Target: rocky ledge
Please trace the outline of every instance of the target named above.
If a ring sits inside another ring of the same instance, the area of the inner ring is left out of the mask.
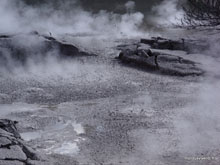
[[[143,69],[150,70],[154,70],[161,74],[173,75],[178,76],[190,76],[194,75],[198,76],[203,74],[205,72],[201,68],[199,63],[196,62],[189,59],[189,55],[184,52],[185,46],[184,40],[176,41],[160,38],[154,38],[150,39],[143,39],[138,43],[130,45],[122,45],[117,48],[121,51],[118,57],[118,59],[127,64],[136,64],[131,66],[135,66]]]
[[[146,44],[150,46],[155,49],[160,49],[177,50],[181,50],[186,51],[189,53],[198,53],[202,51],[204,51],[208,49],[210,45],[209,44],[206,40],[195,40],[186,39],[182,38],[177,40],[168,39],[160,37],[153,37],[149,39],[142,39],[141,38],[140,43]]]
[[[39,60],[39,58],[44,58],[50,56],[54,56],[59,58],[62,57],[67,57],[88,56],[94,56],[94,54],[87,52],[84,51],[70,43],[65,42],[53,37],[50,35],[44,35],[40,34],[37,32],[32,32],[28,34],[5,35],[0,35],[0,63],[1,65],[5,65],[12,62],[13,61],[24,63],[30,59],[35,60]]]
[[[49,165],[51,164],[48,159],[44,156],[38,153],[28,146],[25,143],[21,138],[20,135],[17,130],[16,126],[17,122],[5,119],[0,119],[0,164],[3,165]]]

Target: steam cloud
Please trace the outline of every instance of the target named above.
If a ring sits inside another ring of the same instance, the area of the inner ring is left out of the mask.
[[[68,1],[63,2],[61,7],[59,9],[55,9],[50,3],[39,6],[29,6],[21,2],[10,0],[0,0],[0,33],[21,33],[29,32],[35,30],[46,33],[51,32],[57,34],[70,33],[74,34],[81,33],[105,34],[109,35],[109,34],[117,36],[122,34],[131,36],[138,34],[138,29],[142,24],[144,19],[144,15],[139,12],[129,12],[134,10],[135,2],[131,1],[125,4],[124,8],[125,7],[129,13],[122,14],[118,14],[102,10],[95,14],[84,10],[78,4],[75,0],[75,5],[72,5],[72,10],[65,11],[65,7],[68,5]]]
[[[92,13],[91,11],[87,11],[82,8],[78,0],[66,1],[60,1],[58,0],[50,2],[38,1],[33,2],[16,0],[0,0],[0,34],[25,34],[34,31],[49,35],[50,33],[54,36],[61,34],[81,35],[98,37],[99,36],[103,36],[109,38],[115,38],[125,36],[130,37],[138,35],[143,33],[139,29],[144,20],[144,15],[139,12],[135,12],[135,2],[129,1],[124,5],[124,9],[126,9],[128,13],[121,14],[105,11],[107,10],[101,10],[97,13]],[[5,64],[0,66],[0,72],[7,76],[9,71],[15,74],[21,75],[25,71],[33,71],[33,67],[36,72],[44,65],[48,66],[49,68],[55,68],[53,66],[58,66],[62,71],[62,64],[57,58],[57,51],[49,52],[44,56],[47,58],[42,58],[42,56],[32,50],[40,50],[42,46],[41,43],[42,41],[30,35],[25,35],[23,39],[22,35],[13,39],[13,46],[23,48],[29,51],[30,55],[28,58],[27,64],[24,69],[15,59],[10,58],[10,52],[4,49],[0,50],[2,57],[8,62],[0,61],[0,62]],[[56,69],[51,70],[49,69],[45,70],[52,72]]]
[[[39,0],[35,2],[27,2],[16,0],[0,0],[0,33],[23,33],[35,30],[46,33],[51,32],[55,34],[71,33],[75,34],[80,33],[89,34],[93,33],[94,34],[121,36],[119,35],[136,36],[144,33],[139,29],[143,23],[148,23],[152,22],[155,24],[165,24],[176,23],[176,18],[181,18],[182,11],[178,7],[178,0],[164,0],[160,3],[152,8],[151,16],[149,16],[149,12],[142,11],[143,13],[135,11],[136,1],[129,1],[122,7],[128,12],[123,14],[119,14],[112,12],[104,10],[106,9],[101,10],[97,13],[93,13],[82,8],[79,0],[66,1],[62,1],[62,3],[59,1],[48,2],[44,3]],[[37,3],[37,2],[41,5],[30,5],[30,3]],[[56,3],[58,7],[54,7]],[[147,16],[144,14],[148,13]],[[29,3],[29,5],[25,4]]]
[[[128,13],[118,14],[102,10],[97,13],[93,13],[85,10],[78,4],[76,0],[72,0],[73,9],[71,10],[65,11],[65,7],[69,5],[67,0],[59,9],[55,9],[50,3],[39,6],[30,6],[18,0],[0,0],[0,33],[27,33],[34,30],[44,33],[50,32],[56,34],[70,33],[75,34],[104,35],[114,37],[143,35],[144,32],[139,29],[144,21],[150,21],[157,25],[165,24],[168,25],[177,23],[183,14],[182,10],[178,8],[178,0],[163,0],[160,4],[153,7],[152,10],[153,14],[144,19],[144,14],[140,12],[135,12],[136,5],[134,1],[128,1],[124,6]],[[220,141],[213,137],[220,137],[219,133],[220,127],[219,122],[220,118],[219,107],[219,95],[220,91],[219,84],[219,79],[212,79],[201,84],[201,90],[199,94],[198,101],[194,106],[185,108],[175,121],[176,130],[180,138],[180,150],[185,151],[199,152],[204,149],[208,150],[210,147],[213,149],[219,148]],[[67,77],[74,71],[77,76],[78,73],[81,77],[84,75],[83,71],[84,65],[83,67],[76,62],[75,64],[71,61],[62,61],[56,58],[56,51],[47,53],[49,54],[43,59],[30,59],[25,67],[17,66],[16,61],[9,59],[9,70],[13,69],[14,75],[25,76],[30,77],[30,73],[39,80],[42,76],[43,80],[52,75]],[[32,40],[30,35],[29,38],[18,38],[19,42],[17,46],[27,46],[27,42],[31,50],[35,46],[39,46],[40,41]],[[219,44],[212,44],[214,46],[208,51],[214,54],[219,54]],[[1,77],[3,73],[8,76],[8,70],[3,70],[7,68],[0,67]],[[154,146],[159,143],[152,136]],[[216,67],[212,70],[219,73],[219,68]],[[89,70],[94,69],[93,66],[87,66]],[[97,69],[97,71],[106,69],[105,67]],[[7,51],[3,53],[7,58]],[[158,145],[157,151],[162,147]],[[208,64],[213,65],[213,61]],[[210,81],[215,81],[216,83],[214,83]],[[215,43],[219,42],[211,42]]]
[[[160,4],[158,5],[153,7],[152,10],[155,14],[151,19],[151,21],[157,24],[162,25],[178,24],[183,17],[184,13],[182,9],[178,8],[178,3],[179,5],[180,0],[168,0],[170,1],[165,0]]]

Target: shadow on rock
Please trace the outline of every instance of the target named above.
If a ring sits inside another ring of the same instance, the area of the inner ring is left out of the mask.
[[[162,42],[154,43],[157,41],[153,40],[141,40],[141,42],[135,45],[128,46],[124,47],[120,47],[121,52],[118,57],[119,60],[126,64],[134,64],[134,66],[143,69],[150,71],[154,70],[161,74],[179,76],[199,76],[203,74],[204,74],[204,72],[199,66],[200,64],[191,60],[190,60],[178,55],[169,54],[164,50],[156,51],[156,49],[150,49],[153,48],[171,50],[184,50],[184,43],[181,43],[177,41],[171,41],[165,40]],[[143,46],[143,43],[147,45]]]
[[[47,165],[51,164],[47,158],[41,155],[25,144],[25,142],[21,139],[20,135],[17,130],[16,126],[17,122],[5,119],[1,119],[0,122],[0,164],[14,164],[18,165],[29,164],[36,164]]]
[[[25,64],[29,59],[33,60],[38,61],[43,58],[47,57],[49,55],[58,58],[72,57],[85,56],[94,56],[94,54],[81,50],[75,46],[69,43],[64,42],[66,41],[61,41],[51,36],[42,35],[37,32],[33,32],[28,34],[8,35],[1,35],[0,38],[0,64],[3,66],[22,64]]]

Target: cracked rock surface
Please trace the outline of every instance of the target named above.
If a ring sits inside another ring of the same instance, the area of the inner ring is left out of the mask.
[[[164,38],[163,40],[159,42],[159,41],[155,39],[147,40],[142,39],[139,43],[135,43],[134,45],[126,46],[118,46],[121,51],[119,55],[119,59],[123,62],[128,64],[132,64],[131,63],[140,68],[150,70],[154,70],[159,71],[160,74],[163,74],[179,76],[189,76],[194,75],[198,76],[203,74],[205,72],[200,68],[199,63],[198,63],[187,58],[189,58],[186,54],[181,56],[181,55],[173,53],[173,52],[181,50],[184,50],[184,44],[179,41],[165,40]],[[165,51],[169,49],[169,52]]]
[[[164,49],[173,50],[179,50],[186,51],[191,53],[192,52],[200,52],[208,49],[208,44],[206,40],[194,40],[186,39],[182,38],[174,40],[158,37],[153,37],[149,39],[142,39],[141,38],[140,43],[146,44],[151,46],[151,48],[156,49],[161,49],[166,50]],[[197,49],[199,50],[196,50]]]
[[[16,124],[17,122],[5,119],[1,119],[0,122],[0,164],[3,165],[28,165],[26,164],[32,165],[32,164],[36,165],[51,164],[51,163],[36,152],[26,145],[24,141],[21,138],[18,132],[17,131]]]

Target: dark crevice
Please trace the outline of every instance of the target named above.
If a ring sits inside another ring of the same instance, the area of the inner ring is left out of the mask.
[[[179,63],[181,64],[183,59],[180,57],[179,58]]]
[[[0,159],[0,160],[7,161],[18,161],[24,163],[25,165],[29,165],[27,162],[27,160],[22,160],[14,158],[7,158],[3,159]]]
[[[143,47],[137,47],[136,44],[131,44],[133,45],[129,45],[124,48],[120,49],[121,51],[119,55],[118,59],[125,64],[129,65],[129,66],[150,72],[155,71],[155,74],[161,74],[173,76],[197,76],[204,75],[205,72],[200,68],[200,64],[196,62],[189,60],[175,54],[169,53],[165,51],[158,51]],[[145,39],[141,39],[140,43],[138,44],[145,44],[150,46],[151,48],[158,49],[178,50],[182,50],[185,46],[185,40],[180,40],[174,41],[158,37],[159,38]]]
[[[12,133],[9,135],[5,134],[0,134],[0,137],[7,139],[9,142],[9,144],[1,145],[0,144],[0,148],[10,149],[8,150],[10,150],[12,146],[19,146],[24,154],[25,154],[28,159],[33,160],[40,160],[35,152],[28,148],[29,147],[25,145],[22,140],[19,133],[18,132],[16,126],[17,122],[16,121],[12,121],[4,119],[3,119],[1,120],[0,121],[0,128],[9,133]],[[14,161],[19,161],[24,163],[28,165],[27,160],[23,160],[11,158],[6,158],[1,160]]]
[[[158,58],[157,54],[156,56],[155,54],[155,64],[157,69],[159,69]]]
[[[11,149],[11,147],[17,145],[15,142],[12,142],[12,143],[4,145],[1,145],[0,148],[4,148]]]
[[[9,140],[15,142],[13,141],[17,139],[16,138],[12,136],[10,137],[9,137],[5,135],[0,134],[0,137],[3,137],[8,139]]]
[[[39,160],[39,159],[36,154],[31,152],[26,146],[22,145],[22,150],[29,159],[34,160]]]

